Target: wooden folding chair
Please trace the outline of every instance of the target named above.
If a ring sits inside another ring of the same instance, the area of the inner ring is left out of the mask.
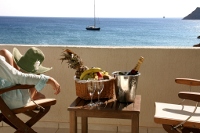
[[[14,109],[11,110],[5,103],[1,96],[0,97],[0,121],[3,121],[8,124],[12,127],[16,129],[16,132],[14,133],[36,133],[31,127],[45,115],[49,111],[51,106],[56,104],[56,99],[44,99],[32,101],[25,106],[20,108]],[[17,89],[27,89],[35,87],[31,85],[15,85],[17,86],[9,87],[11,88],[0,89],[0,94],[1,94],[5,92]],[[30,117],[30,119],[29,120],[25,122],[20,119],[20,118],[15,115],[18,114],[19,114],[22,113]]]
[[[164,129],[169,133],[200,133],[200,107],[198,107],[198,103],[200,102],[200,93],[198,92],[192,92],[191,90],[191,86],[200,86],[200,80],[195,79],[183,78],[179,78],[175,79],[175,82],[180,84],[189,85],[190,87],[190,91],[180,92],[178,94],[179,98],[183,99],[181,103],[179,104],[173,104],[156,102],[155,105],[155,112],[154,119],[155,123],[162,124]],[[183,105],[184,100],[191,100],[196,102],[196,104],[195,106]]]

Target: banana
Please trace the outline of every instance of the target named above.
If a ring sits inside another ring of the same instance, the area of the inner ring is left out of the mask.
[[[95,67],[93,67],[89,69],[84,71],[81,75],[80,77],[81,81],[84,77],[86,75],[90,73],[93,73],[101,71],[101,68]]]

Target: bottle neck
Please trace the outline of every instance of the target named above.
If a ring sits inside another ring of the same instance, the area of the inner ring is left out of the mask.
[[[136,65],[134,69],[134,71],[138,71],[144,59],[141,55],[140,59],[139,59],[137,64]]]
[[[138,62],[134,69],[134,71],[138,71],[142,63],[143,62]]]
[[[137,74],[140,67],[144,60],[145,59],[141,56],[138,61],[138,62],[134,68],[127,74],[129,75],[136,75]]]

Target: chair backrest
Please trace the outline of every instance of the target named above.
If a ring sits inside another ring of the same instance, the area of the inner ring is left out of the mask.
[[[176,78],[175,81],[176,83],[181,84],[192,86],[200,86],[200,80],[196,79],[186,78]]]
[[[27,89],[32,88],[35,86],[33,85],[25,85],[17,84],[17,85],[6,88],[2,89],[0,89],[0,94],[2,94],[9,91],[19,89]]]

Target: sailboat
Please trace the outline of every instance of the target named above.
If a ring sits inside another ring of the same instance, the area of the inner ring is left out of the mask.
[[[94,1],[94,25],[90,26],[87,26],[86,29],[89,30],[100,30],[100,27],[96,27],[96,23],[95,12],[95,0]]]

